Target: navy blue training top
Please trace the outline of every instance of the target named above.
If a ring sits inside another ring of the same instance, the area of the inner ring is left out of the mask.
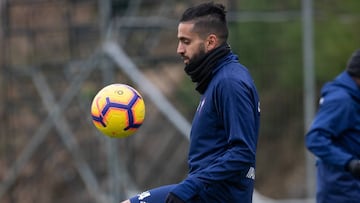
[[[355,178],[346,170],[346,166],[349,161],[353,159],[360,159],[360,88],[347,72],[345,70],[333,80],[324,85],[321,91],[321,97],[318,111],[306,136],[306,146],[317,158],[317,167],[318,171],[317,180],[317,202],[359,202],[360,198],[360,180]]]
[[[218,66],[213,72],[213,77],[206,90],[202,96],[193,120],[190,136],[190,144],[188,160],[189,168],[189,175],[173,192],[184,200],[192,198],[205,185],[228,180],[234,181],[244,179],[248,172],[250,167],[255,168],[255,160],[258,137],[260,117],[260,107],[258,94],[252,78],[246,68],[238,62],[238,57],[231,53],[220,61]],[[217,195],[221,196],[223,194],[219,193]]]

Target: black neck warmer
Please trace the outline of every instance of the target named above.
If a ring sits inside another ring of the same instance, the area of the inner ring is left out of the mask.
[[[192,62],[185,66],[185,72],[191,77],[192,81],[197,83],[196,89],[200,94],[204,93],[212,77],[212,73],[216,66],[219,60],[229,54],[230,50],[229,44],[224,44],[210,51],[203,56],[203,57],[196,61]]]

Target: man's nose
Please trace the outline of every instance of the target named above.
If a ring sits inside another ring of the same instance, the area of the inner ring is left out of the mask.
[[[184,52],[184,48],[179,42],[177,49],[177,53],[180,55],[182,55],[185,51]]]

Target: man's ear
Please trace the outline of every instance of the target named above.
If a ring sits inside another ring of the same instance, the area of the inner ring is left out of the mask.
[[[211,34],[209,35],[208,36],[206,42],[206,47],[207,51],[210,51],[218,46],[218,42],[219,44],[217,36],[215,34]]]

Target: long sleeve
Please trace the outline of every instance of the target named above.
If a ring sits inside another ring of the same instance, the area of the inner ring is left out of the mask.
[[[354,157],[345,149],[341,143],[341,136],[345,136],[344,132],[352,126],[354,110],[353,105],[350,98],[345,97],[341,99],[331,101],[327,101],[321,104],[318,112],[309,131],[306,136],[306,146],[312,153],[323,161],[329,164],[335,165],[341,167],[345,167],[348,161]]]
[[[190,162],[195,163],[191,170],[190,175],[172,191],[174,193],[181,198],[186,201],[199,192],[204,185],[210,184],[221,181],[232,181],[235,183],[245,178],[251,167],[255,168],[255,158],[259,124],[259,103],[257,93],[251,82],[240,80],[227,79],[220,82],[213,86],[212,93],[210,98],[205,96],[200,104],[193,126],[192,135],[193,146],[190,152]],[[202,162],[197,156],[208,156]],[[210,121],[214,125],[208,125]],[[196,137],[199,133],[202,136]]]

